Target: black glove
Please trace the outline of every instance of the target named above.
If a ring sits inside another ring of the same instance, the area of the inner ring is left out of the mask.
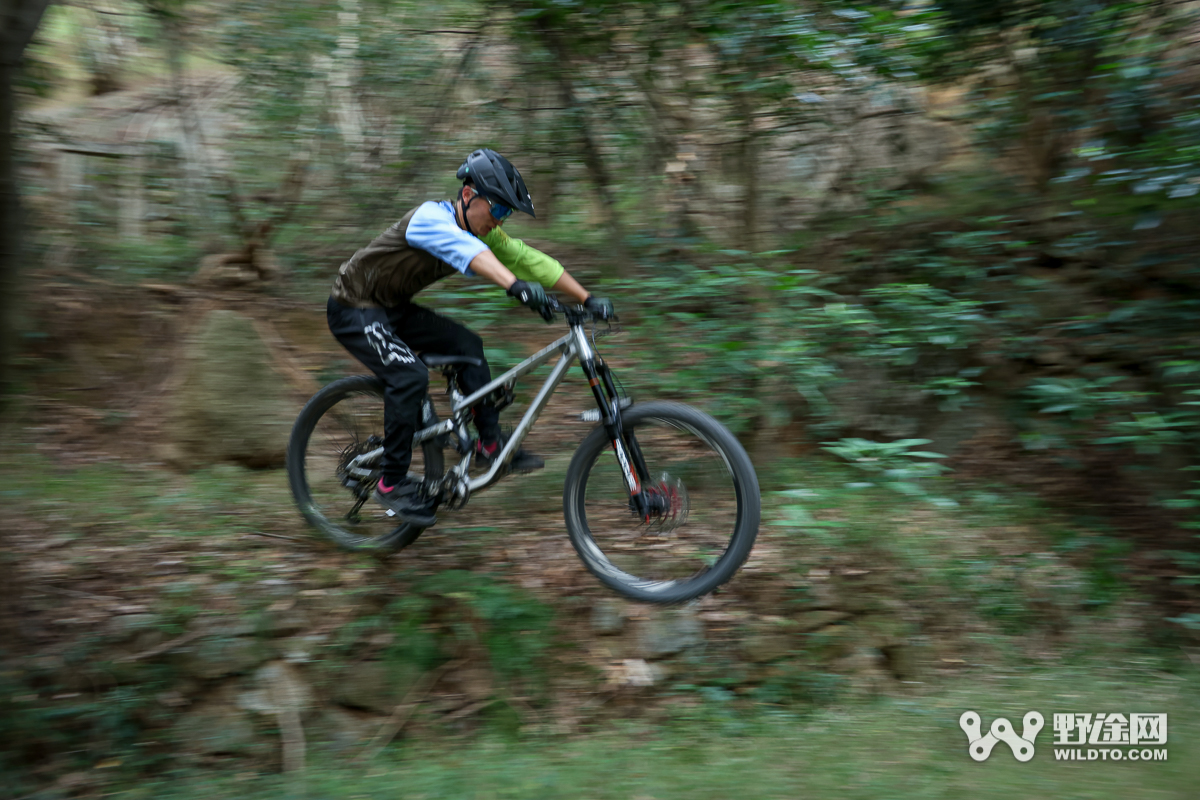
[[[534,282],[527,282],[517,279],[507,290],[508,295],[517,299],[524,305],[541,314],[548,304],[547,294],[541,284]]]
[[[585,309],[597,319],[604,320],[614,319],[616,317],[612,301],[606,298],[598,298],[593,295],[589,295],[584,303]]]

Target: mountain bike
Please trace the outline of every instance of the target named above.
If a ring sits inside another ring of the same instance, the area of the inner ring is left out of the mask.
[[[663,401],[635,403],[619,388],[613,372],[596,351],[597,337],[609,333],[581,306],[566,306],[551,297],[546,320],[561,314],[570,331],[468,396],[458,389],[458,373],[477,358],[426,353],[419,356],[429,369],[440,369],[447,380],[449,413],[441,419],[430,394],[424,398],[409,476],[421,482],[421,491],[445,512],[462,510],[474,494],[491,486],[511,472],[510,461],[576,359],[589,385],[595,407],[581,412],[581,420],[595,424],[576,449],[564,480],[563,509],[569,539],[588,570],[607,587],[635,601],[674,604],[707,594],[731,578],[748,557],[759,529],[761,501],[756,473],[745,450],[730,431],[710,415],[681,403]],[[400,550],[415,541],[424,529],[397,520],[371,500],[383,456],[383,385],[375,376],[353,376],[328,384],[309,400],[295,422],[288,445],[287,465],[292,493],[305,519],[342,548]],[[473,405],[488,401],[502,409],[512,404],[517,380],[557,356],[557,360],[493,463],[479,474],[471,474],[475,443],[468,428]],[[458,462],[447,469],[447,454]]]

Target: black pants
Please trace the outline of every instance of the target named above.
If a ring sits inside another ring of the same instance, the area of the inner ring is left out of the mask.
[[[480,337],[462,325],[416,304],[408,303],[390,308],[352,308],[343,306],[330,297],[327,307],[328,324],[333,335],[348,351],[381,379],[385,387],[385,399],[383,478],[389,484],[394,484],[406,475],[411,460],[412,440],[420,415],[420,408],[429,384],[428,370],[413,352],[472,356],[482,360],[482,366],[467,366],[459,374],[460,388],[466,395],[476,391],[491,380]],[[499,435],[498,412],[490,403],[482,403],[473,408],[476,426],[483,440],[494,441]]]

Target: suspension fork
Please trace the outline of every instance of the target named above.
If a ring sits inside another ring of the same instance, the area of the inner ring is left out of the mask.
[[[631,461],[641,482],[645,483],[650,481],[651,477],[642,451],[633,430],[625,429],[623,425],[622,414],[620,399],[616,390],[611,371],[606,362],[597,357],[597,368],[613,414],[615,427],[627,447]]]
[[[582,370],[586,376],[601,415],[601,419],[620,465],[627,489],[641,517],[649,515],[649,506],[642,487],[649,477],[643,454],[633,434],[624,430],[622,422],[619,401],[609,368],[602,360],[593,354],[580,327],[577,334],[576,344]]]

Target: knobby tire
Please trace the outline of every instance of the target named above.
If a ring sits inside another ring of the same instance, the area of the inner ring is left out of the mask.
[[[755,470],[745,450],[731,432],[709,415],[685,405],[662,400],[632,406],[622,413],[623,426],[637,435],[653,480],[655,470],[666,464],[663,476],[682,493],[686,521],[667,531],[642,524],[636,514],[621,505],[630,502],[627,491],[617,475],[611,441],[602,425],[593,430],[580,445],[570,463],[564,487],[564,515],[571,542],[587,568],[605,585],[629,599],[659,604],[679,604],[711,592],[731,578],[748,558],[757,535],[761,512],[761,498]],[[702,479],[691,478],[687,472],[703,462],[712,474]],[[645,574],[635,574],[627,564],[636,564]],[[667,452],[656,444],[656,439],[666,443]]]
[[[315,498],[310,481],[319,479],[324,486],[334,478],[330,466],[331,452],[324,453],[324,463],[314,459],[319,446],[312,438],[319,425],[336,428],[331,422],[340,406],[357,399],[365,402],[369,410],[378,402],[378,419],[371,419],[363,431],[346,429],[343,437],[346,447],[352,447],[361,437],[372,434],[382,437],[383,384],[374,376],[353,376],[330,383],[311,398],[296,419],[289,440],[286,461],[290,487],[298,507],[307,521],[340,547],[351,550],[400,550],[416,540],[424,528],[406,523],[387,524],[378,505],[368,496],[361,509],[375,521],[374,530],[365,531],[340,514],[354,505],[354,495],[348,488],[340,500],[336,487],[320,498]],[[439,445],[432,441],[422,444],[421,451],[425,478],[440,478],[444,470],[443,454]],[[317,464],[321,474],[309,475],[310,468]]]

